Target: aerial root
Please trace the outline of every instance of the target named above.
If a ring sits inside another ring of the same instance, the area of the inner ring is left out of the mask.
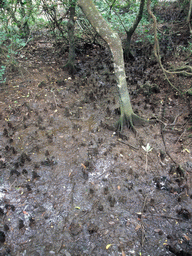
[[[63,69],[68,71],[69,75],[74,75],[76,73],[76,69],[74,65],[72,63],[68,62],[63,68]]]
[[[116,124],[116,129],[121,131],[123,130],[123,126],[125,125],[135,133],[136,133],[135,125],[136,126],[145,126],[149,124],[150,123],[146,120],[133,113],[131,115],[123,114],[120,118],[118,122]]]

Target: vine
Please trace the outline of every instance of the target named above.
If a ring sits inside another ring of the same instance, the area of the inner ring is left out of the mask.
[[[192,76],[192,67],[190,66],[184,66],[183,65],[182,70],[176,71],[169,71],[164,68],[162,63],[161,60],[160,52],[159,41],[157,35],[157,20],[155,16],[151,10],[151,0],[148,0],[147,3],[147,10],[149,14],[153,20],[154,36],[154,53],[157,60],[160,65],[161,68],[164,74],[166,79],[168,82],[174,89],[182,94],[182,92],[172,84],[167,75],[168,74],[181,74],[187,76]]]

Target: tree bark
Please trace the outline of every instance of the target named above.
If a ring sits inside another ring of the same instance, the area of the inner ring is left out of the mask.
[[[130,51],[131,39],[131,38],[137,27],[142,18],[143,14],[144,7],[145,3],[145,0],[141,0],[140,3],[140,8],[137,16],[132,27],[128,30],[126,32],[127,38],[125,46],[124,55],[126,60],[127,60],[131,57],[133,57]]]
[[[112,53],[114,64],[114,69],[117,81],[118,90],[119,92],[120,106],[121,114],[120,119],[117,125],[119,129],[123,130],[123,125],[125,124],[129,127],[135,130],[134,125],[142,125],[145,121],[141,118],[134,114],[132,107],[128,90],[127,85],[124,64],[122,44],[118,34],[111,29],[111,28],[99,12],[91,0],[78,0],[78,4],[91,24],[102,38],[106,41]]]
[[[75,41],[74,37],[75,19],[75,9],[76,5],[74,0],[70,0],[69,2],[70,6],[69,11],[70,15],[67,26],[68,30],[69,46],[69,50],[68,61],[65,67],[66,67],[69,73],[70,74],[72,75],[76,72],[74,64],[75,60]]]
[[[189,7],[188,15],[187,19],[187,23],[189,24],[190,33],[192,34],[191,22],[189,21],[191,21],[192,11],[192,0],[190,0]]]

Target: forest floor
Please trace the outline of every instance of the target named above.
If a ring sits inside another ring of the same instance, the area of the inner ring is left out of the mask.
[[[191,95],[181,94],[170,87],[153,55],[152,46],[135,45],[134,51],[135,59],[125,63],[128,84],[134,111],[139,115],[147,119],[152,119],[157,122],[146,127],[137,128],[137,135],[125,127],[122,133],[115,132],[114,125],[119,117],[119,108],[118,97],[109,49],[96,44],[81,43],[76,58],[77,73],[72,77],[62,68],[67,60],[67,52],[60,57],[51,39],[42,34],[27,45],[17,59],[19,67],[18,71],[8,73],[6,84],[0,88],[0,244],[0,255],[46,256],[51,255],[77,256],[84,255],[120,256],[131,255],[155,256],[192,255],[192,129]],[[180,47],[189,37],[188,27],[183,24],[180,28],[176,25],[180,35],[175,39],[175,51],[164,53],[163,63],[167,69],[174,64],[184,62],[186,57],[179,52]],[[181,75],[170,75],[170,80],[180,91],[186,91],[191,87],[192,79]],[[148,143],[153,149],[147,153],[144,149]]]

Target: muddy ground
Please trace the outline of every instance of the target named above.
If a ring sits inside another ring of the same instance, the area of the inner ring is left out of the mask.
[[[126,63],[127,80],[135,113],[147,119],[153,119],[155,123],[144,127],[137,128],[137,135],[125,127],[122,133],[115,132],[114,125],[119,117],[119,108],[118,97],[111,59],[108,49],[99,45],[83,43],[79,45],[76,60],[77,72],[73,78],[62,68],[67,60],[67,52],[61,56],[47,35],[42,34],[27,45],[17,59],[19,69],[8,73],[6,84],[0,88],[0,223],[0,255],[27,255],[40,256],[55,255],[76,256],[93,255],[104,256],[131,255],[156,256],[192,255],[192,185],[191,96],[186,94],[182,96],[169,85],[157,63],[150,53],[152,47],[135,46],[135,59]],[[191,87],[191,78],[173,74],[170,78],[176,87],[184,91]],[[176,53],[164,55],[164,63],[175,63],[185,58]],[[146,147],[148,142],[153,150],[147,153],[142,146]]]

